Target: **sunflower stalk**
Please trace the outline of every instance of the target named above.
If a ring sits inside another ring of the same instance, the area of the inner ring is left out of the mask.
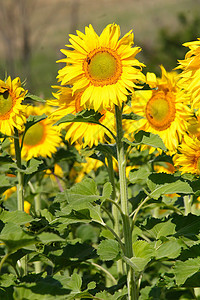
[[[114,231],[118,234],[116,235],[120,236],[120,231],[119,214],[119,210],[117,206],[118,206],[118,200],[116,196],[116,192],[114,176],[113,163],[113,161],[112,156],[108,155],[107,156],[107,161],[108,165],[107,167],[110,183],[111,181],[112,187],[112,191],[111,198],[114,202],[116,204],[112,205],[112,213],[114,221]],[[117,263],[117,268],[118,274],[122,274],[124,273],[123,266],[123,262],[120,260],[118,260]]]
[[[133,257],[132,238],[132,233],[131,229],[129,213],[128,208],[128,194],[127,190],[126,171],[126,163],[124,149],[124,144],[122,140],[123,139],[122,116],[122,110],[117,106],[115,106],[116,129],[117,131],[116,143],[117,149],[118,164],[119,172],[120,189],[121,201],[121,207],[123,214],[122,220],[123,224],[123,228],[124,240],[125,246],[124,255],[129,258]],[[127,263],[126,265],[127,276],[128,298],[130,300],[134,300],[138,299],[136,287],[135,276],[134,271]]]
[[[15,153],[16,163],[18,168],[17,175],[18,182],[17,187],[17,198],[18,210],[23,211],[24,211],[24,195],[23,176],[23,172],[21,171],[22,167],[21,160],[21,150],[19,140],[19,134],[17,128],[15,128],[14,133],[14,141]]]
[[[19,141],[19,134],[17,128],[14,128],[14,141],[15,153],[16,163],[18,168],[17,173],[18,184],[17,185],[17,206],[19,211],[24,211],[24,178],[22,170],[21,155],[21,149]],[[27,260],[26,256],[25,256],[21,258],[20,263],[22,271],[22,275],[27,275]]]

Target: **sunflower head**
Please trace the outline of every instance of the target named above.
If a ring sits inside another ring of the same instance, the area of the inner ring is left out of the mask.
[[[184,60],[179,60],[179,64],[177,68],[183,70],[180,74],[180,79],[179,83],[180,87],[190,94],[191,103],[192,107],[196,109],[200,107],[200,79],[199,81],[200,75],[200,38],[199,38],[195,41],[190,42],[182,44],[184,45],[184,46],[189,48],[189,50],[186,54]]]
[[[23,144],[22,153],[22,157],[27,160],[31,159],[33,157],[43,156],[44,157],[51,157],[53,153],[57,152],[57,147],[60,147],[61,139],[60,135],[54,127],[52,127],[52,121],[48,118],[36,123],[27,130],[24,137]],[[26,117],[33,115],[40,115],[44,114],[49,115],[51,110],[49,106],[28,106],[26,112]]]
[[[24,117],[25,106],[21,104],[24,99],[26,92],[22,86],[21,87],[21,82],[19,77],[15,78],[12,82],[10,75],[5,82],[1,80],[0,81],[0,132],[9,136],[9,135],[13,135],[14,131],[14,127],[21,131],[23,128],[24,124],[26,120],[25,115]]]
[[[173,157],[174,163],[175,166],[179,167],[179,170],[183,173],[191,173],[195,174],[200,175],[200,141],[196,138],[198,137],[191,137],[185,134],[183,143],[180,145],[179,149],[180,153],[178,153]]]
[[[158,134],[171,154],[175,152],[178,146],[178,145],[186,131],[188,118],[192,115],[192,113],[188,105],[188,97],[177,85],[177,75],[173,72],[168,72],[161,66],[162,74],[161,78],[158,78],[151,73],[147,75],[147,83],[155,89],[138,91],[133,94],[131,106],[134,113],[142,117],[140,120],[130,122],[129,131],[142,130],[156,134]]]
[[[77,30],[77,36],[71,34],[69,41],[70,41],[72,50],[60,50],[68,57],[59,61],[65,62],[66,66],[59,71],[58,78],[62,85],[71,84],[73,93],[82,92],[80,104],[95,110],[112,109],[116,105],[121,106],[122,102],[127,100],[127,96],[130,91],[132,92],[137,83],[145,80],[145,78],[141,71],[141,70],[144,65],[135,58],[136,54],[142,50],[138,47],[132,47],[133,43],[133,35],[132,31],[128,32],[125,36],[120,39],[120,27],[115,24],[109,24],[103,31],[100,36],[98,36],[91,25],[85,28],[85,35]]]

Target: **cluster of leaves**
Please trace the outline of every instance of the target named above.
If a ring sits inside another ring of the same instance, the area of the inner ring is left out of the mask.
[[[12,195],[8,200],[1,203],[0,225],[0,254],[1,258],[0,291],[0,298],[7,299],[78,299],[122,300],[127,298],[126,277],[123,271],[125,263],[134,269],[140,300],[155,299],[198,299],[200,260],[200,213],[195,202],[199,194],[199,180],[189,176],[181,176],[179,172],[173,174],[155,173],[153,167],[154,163],[170,161],[170,157],[166,155],[155,156],[147,151],[142,151],[135,149],[143,144],[166,150],[162,141],[158,136],[141,131],[135,135],[134,143],[124,139],[124,143],[129,150],[128,165],[140,167],[132,170],[129,176],[128,192],[130,196],[129,205],[131,210],[133,233],[133,258],[126,257],[123,252],[124,242],[122,230],[122,222],[123,214],[119,214],[118,218],[120,232],[116,234],[116,221],[113,215],[112,198],[112,185],[108,180],[108,176],[104,167],[87,175],[81,182],[75,184],[70,180],[69,172],[75,161],[84,162],[82,158],[75,148],[66,144],[50,159],[33,159],[23,164],[23,168],[26,190],[25,199],[33,203],[35,198],[40,195],[42,203],[40,212],[34,211],[34,203],[30,214],[16,210],[16,194]],[[16,177],[8,177],[2,174],[7,173],[15,175],[18,169],[14,160],[6,151],[7,143],[5,139],[1,145],[0,166],[1,177],[0,184],[1,193],[16,184]],[[57,162],[65,169],[64,187],[62,191],[44,175],[45,170],[52,169]],[[116,158],[116,146],[100,144],[87,152],[94,157],[103,161],[109,156]],[[73,121],[79,121],[84,118],[98,123],[98,116],[84,114],[76,116]],[[193,197],[193,213],[188,214],[185,210],[184,201],[191,201],[189,197]],[[40,120],[42,117],[31,117],[27,124],[27,129]],[[118,172],[114,178],[118,188]],[[28,269],[26,273],[23,264],[27,264]],[[172,198],[169,194],[175,194]],[[36,270],[39,263],[39,271]],[[31,186],[35,187],[34,191]]]

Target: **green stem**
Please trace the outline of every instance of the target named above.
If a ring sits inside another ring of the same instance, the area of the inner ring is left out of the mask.
[[[129,258],[133,257],[132,238],[132,233],[131,229],[130,222],[128,207],[128,194],[127,190],[126,169],[126,163],[124,151],[124,144],[122,140],[123,139],[122,116],[122,109],[120,110],[118,106],[115,106],[116,127],[117,133],[116,141],[117,151],[118,162],[119,174],[120,187],[121,203],[121,207],[123,214],[122,223],[123,221],[123,228],[125,248],[124,255]],[[129,300],[134,300],[138,299],[137,294],[134,271],[128,264],[126,264],[127,274],[128,299]]]
[[[11,253],[7,253],[2,259],[0,263],[0,273],[2,268],[2,267],[4,263]]]
[[[189,215],[187,214],[191,213],[191,209],[192,197],[190,195],[186,195],[183,197],[185,210],[185,215]]]
[[[120,238],[120,230],[119,213],[119,209],[122,214],[121,207],[117,204],[118,200],[116,198],[115,178],[114,176],[113,161],[112,156],[108,155],[107,156],[107,164],[108,162],[107,168],[109,179],[112,185],[112,191],[111,198],[112,200],[109,199],[109,201],[113,203],[115,205],[112,205],[112,213],[114,221],[114,230]],[[118,274],[123,274],[123,264],[122,260],[118,260],[117,263],[117,270]]]
[[[41,209],[41,198],[39,193],[36,193],[36,191],[34,187],[32,185],[32,190],[33,190],[35,194],[34,198],[35,206],[35,210],[36,214],[39,214]],[[37,274],[41,272],[42,270],[42,265],[41,261],[37,261],[34,263],[35,267],[35,273]],[[39,178],[37,178],[37,182],[39,182]]]
[[[17,202],[18,210],[20,211],[24,211],[24,175],[22,171],[21,154],[21,149],[19,141],[19,134],[17,128],[14,128],[14,143],[15,151],[16,163],[18,168],[17,175],[18,182],[17,187]],[[25,256],[20,259],[20,260],[22,271],[22,275],[27,275],[27,257]]]
[[[24,211],[24,195],[23,178],[23,172],[21,172],[22,167],[21,160],[21,150],[19,142],[19,136],[18,131],[15,127],[14,132],[14,141],[15,151],[16,163],[18,168],[17,175],[18,182],[17,187],[17,198],[18,210],[23,211]]]

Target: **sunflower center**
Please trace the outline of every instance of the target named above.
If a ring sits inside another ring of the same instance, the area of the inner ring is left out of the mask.
[[[13,100],[11,96],[8,91],[3,92],[5,93],[0,93],[0,119],[1,119],[12,109],[13,105]]]
[[[44,126],[40,123],[38,122],[28,129],[25,135],[24,142],[25,145],[30,146],[35,146],[41,144],[44,138]]]
[[[96,49],[89,53],[83,64],[83,68],[85,72],[86,75],[95,86],[102,86],[110,84],[114,84],[117,82],[121,75],[122,71],[121,61],[119,55],[113,50],[105,48],[99,48],[101,49]]]
[[[159,131],[165,130],[169,128],[175,117],[175,111],[176,113],[174,99],[172,94],[170,93],[166,94],[166,95],[162,92],[157,92],[148,102],[146,106],[146,116],[149,122],[153,128]]]

